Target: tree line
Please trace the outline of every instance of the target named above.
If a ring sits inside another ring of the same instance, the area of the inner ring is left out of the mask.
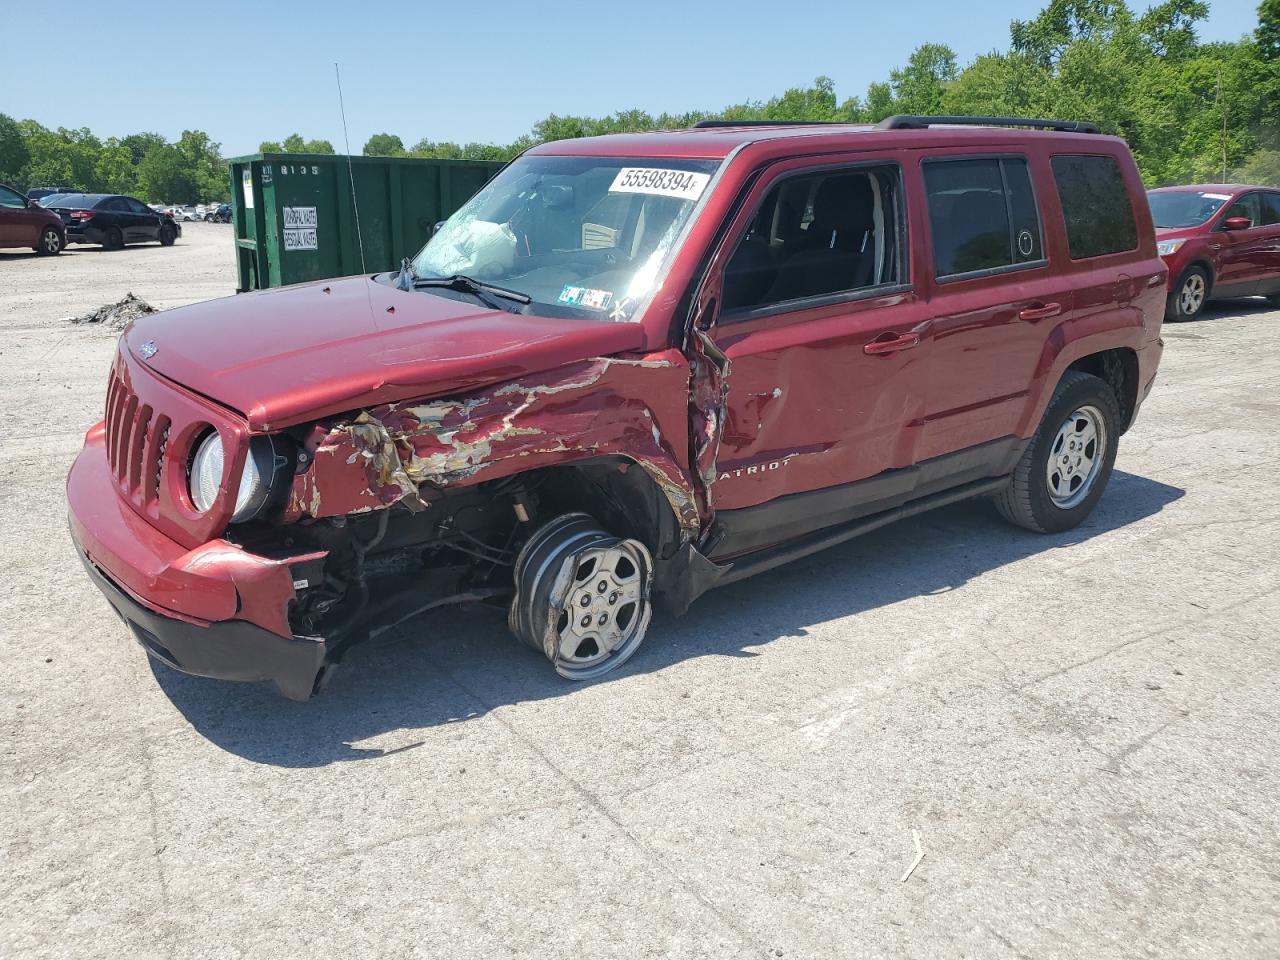
[[[364,144],[364,155],[460,159],[507,160],[540,142],[613,133],[685,127],[704,119],[797,120],[873,123],[893,114],[1033,116],[1091,120],[1127,140],[1149,185],[1231,179],[1280,185],[1280,0],[1261,0],[1256,26],[1235,42],[1203,43],[1195,30],[1209,15],[1204,0],[1166,0],[1137,13],[1122,0],[1052,0],[1035,18],[1011,22],[1008,50],[988,53],[961,67],[953,50],[945,44],[923,43],[886,80],[871,83],[864,95],[840,99],[827,76],[767,100],[742,102],[720,110],[654,114],[633,109],[602,117],[549,115],[512,143],[458,143],[425,138],[408,147],[396,133],[377,133]],[[176,143],[152,132],[102,140],[88,130],[48,129],[33,120],[17,120],[0,113],[0,180],[20,187],[63,186],[94,192],[130,193],[149,201],[184,202],[228,199],[230,186],[219,144],[202,131],[185,131]],[[332,143],[295,134],[259,145],[262,152],[334,154]]]

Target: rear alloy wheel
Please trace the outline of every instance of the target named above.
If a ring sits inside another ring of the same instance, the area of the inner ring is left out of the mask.
[[[562,678],[587,681],[612,671],[628,660],[643,640],[651,618],[652,556],[639,540],[615,537],[601,529],[593,518],[584,513],[570,513],[554,519],[536,531],[521,551],[514,570],[516,592],[508,615],[510,629],[523,642],[545,654]]]
[[[171,225],[166,224],[161,227],[159,235],[159,242],[164,246],[172,246],[176,238],[176,229]]]
[[[104,247],[109,250],[118,250],[124,248],[124,239],[121,230],[117,227],[110,227],[107,231],[105,237]]]
[[[42,232],[36,250],[40,256],[51,256],[59,254],[63,248],[63,239],[57,230],[52,227],[46,227]]]
[[[1111,475],[1117,451],[1121,416],[1116,394],[1106,381],[1080,371],[1067,371],[1059,384],[1036,432],[1014,470],[1009,486],[994,499],[1000,512],[1008,521],[1037,532],[1052,533],[1071,529],[1084,520],[1096,505]]]
[[[1166,319],[1173,321],[1187,321],[1196,319],[1202,312],[1208,299],[1209,287],[1209,278],[1207,273],[1202,267],[1192,266],[1184,272],[1173,294],[1169,299],[1166,311]]]

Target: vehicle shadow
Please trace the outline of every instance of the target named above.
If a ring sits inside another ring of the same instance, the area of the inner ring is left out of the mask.
[[[383,756],[389,751],[357,747],[361,741],[399,729],[420,729],[476,718],[501,705],[574,695],[586,686],[561,680],[539,653],[517,644],[507,631],[504,613],[490,607],[426,615],[350,653],[321,697],[302,704],[286,700],[267,685],[250,685],[188,677],[152,660],[152,670],[162,689],[198,732],[222,749],[258,763],[298,769]],[[629,663],[598,683],[660,669],[699,656],[758,657],[757,648],[780,637],[804,635],[809,625],[874,609],[918,595],[955,589],[986,572],[1045,551],[1065,548],[1152,516],[1185,494],[1182,489],[1116,470],[1104,498],[1087,522],[1069,533],[1045,536],[1016,529],[1000,520],[989,501],[964,502],[895,524],[757,578],[704,595],[682,619],[657,616],[645,643]]]
[[[1249,297],[1225,300],[1211,301],[1205,305],[1200,315],[1191,320],[1173,321],[1166,321],[1163,327],[1162,335],[1177,338],[1180,333],[1186,334],[1195,329],[1198,338],[1207,332],[1200,328],[1203,324],[1225,319],[1237,319],[1275,312],[1278,308],[1262,297]]]

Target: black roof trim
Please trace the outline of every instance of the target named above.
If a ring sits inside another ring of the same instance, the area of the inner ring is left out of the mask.
[[[702,129],[748,127],[803,126],[841,125],[851,125],[840,121],[772,120],[700,120],[693,125],[693,129]]]
[[[1001,126],[1020,127],[1078,133],[1097,134],[1102,132],[1095,123],[1084,121],[1064,121],[1034,118],[990,116],[937,116],[893,115],[876,124],[876,128],[886,130],[909,129],[926,129],[934,125],[977,126]]]

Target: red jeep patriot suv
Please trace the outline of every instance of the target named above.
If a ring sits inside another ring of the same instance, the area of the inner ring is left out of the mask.
[[[332,280],[190,306],[136,321],[122,336],[107,388],[105,420],[92,428],[67,480],[72,534],[89,574],[150,655],[193,675],[272,682],[293,699],[314,695],[348,646],[431,608],[474,600],[505,604],[511,630],[569,678],[594,678],[624,663],[644,638],[655,602],[679,613],[702,593],[935,506],[984,495],[1013,523],[1048,534],[1080,524],[1104,493],[1118,448],[1156,376],[1166,280],[1141,182],[1126,145],[1086,124],[1007,118],[892,117],[874,127],[739,123],[543,144],[507,166],[396,273]]]

